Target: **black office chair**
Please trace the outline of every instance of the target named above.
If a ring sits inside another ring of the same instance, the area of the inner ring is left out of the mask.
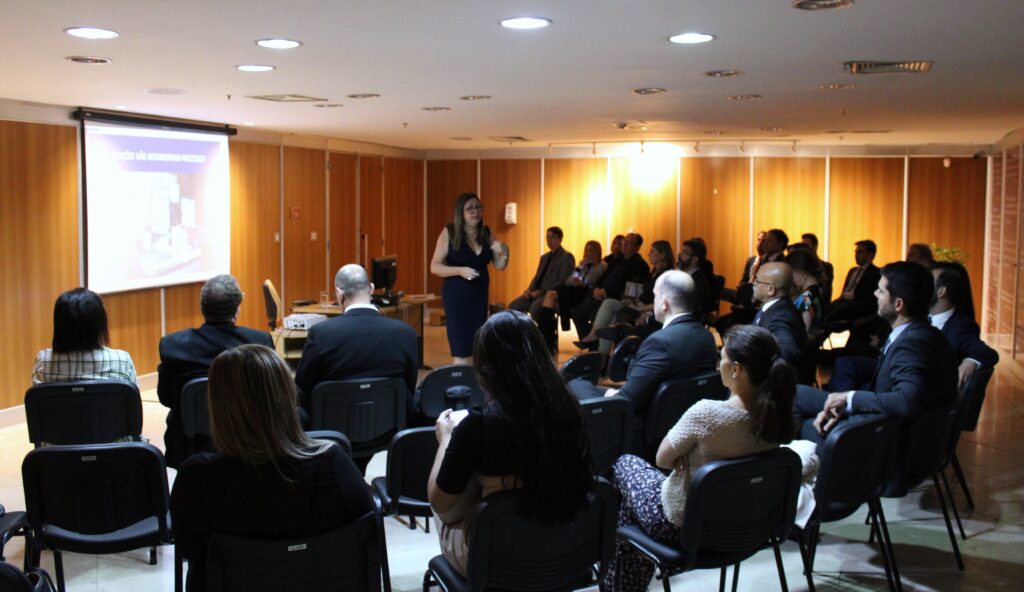
[[[373,479],[372,486],[381,500],[384,513],[390,515],[406,515],[409,519],[409,528],[414,530],[417,526],[416,517],[424,517],[424,531],[430,533],[430,520],[433,514],[427,496],[427,483],[438,446],[434,427],[422,427],[403,430],[393,437],[388,448],[386,476]]]
[[[851,515],[866,503],[876,534],[880,528],[883,535],[878,539],[890,589],[894,589],[894,575],[890,566],[891,549],[886,546],[889,542],[888,531],[883,510],[878,495],[887,473],[889,457],[898,427],[898,420],[880,415],[864,421],[840,423],[829,435],[821,448],[820,462],[815,485],[815,509],[804,528],[795,525],[809,591],[815,591],[812,575],[821,524],[841,520]]]
[[[618,544],[632,546],[656,566],[661,575],[665,591],[670,592],[669,577],[694,569],[721,568],[720,590],[724,590],[727,566],[734,565],[733,586],[735,591],[738,577],[739,564],[768,545],[773,548],[782,589],[787,590],[786,579],[779,548],[793,524],[801,479],[801,462],[797,454],[787,448],[779,448],[759,455],[740,459],[714,461],[703,466],[694,475],[687,493],[683,524],[678,545],[660,543],[647,535],[639,525],[619,526],[617,536]],[[621,566],[617,566],[616,575],[621,576]]]
[[[4,550],[7,543],[15,536],[23,536],[26,538],[25,543],[25,557],[24,568],[29,570],[30,564],[29,560],[32,543],[31,531],[28,527],[26,513],[21,511],[6,511],[0,505],[0,561],[6,561]]]
[[[713,372],[686,379],[679,379],[667,381],[658,388],[644,415],[642,429],[634,448],[645,460],[654,465],[654,457],[661,442],[669,431],[689,408],[701,399],[725,400],[729,393],[722,383],[720,373]]]
[[[270,330],[273,331],[277,328],[277,320],[281,307],[281,302],[277,292],[271,280],[268,279],[263,282],[262,288],[265,304],[265,310],[268,323]]]
[[[959,432],[968,431],[973,432],[976,428],[985,397],[987,386],[994,373],[994,367],[977,370],[961,388],[962,404]],[[956,452],[956,446],[959,440],[958,432],[955,438],[951,440],[951,463],[956,477],[965,496],[968,509],[972,510],[976,507]],[[952,496],[949,491],[951,501]]]
[[[609,380],[618,383],[625,382],[629,366],[635,357],[643,341],[639,336],[632,335],[627,337],[617,344],[609,360],[607,373]]]
[[[314,535],[284,539],[260,539],[214,533],[210,540],[207,557],[207,591],[212,592],[247,592],[295,590],[380,591],[382,580],[380,549],[375,513],[368,512],[351,524],[337,529]]]
[[[53,551],[58,590],[65,592],[62,551],[90,554],[119,553],[150,546],[150,564],[156,564],[155,546],[171,542],[169,518],[169,495],[165,460],[159,450],[147,443],[129,442],[124,443],[75,446],[49,446],[30,451],[23,461],[22,470],[28,522],[33,531],[35,549]],[[179,564],[176,560],[176,582],[180,581]],[[34,551],[33,564],[38,567],[38,554]]]
[[[595,474],[606,474],[621,455],[631,452],[633,444],[633,432],[634,414],[631,402],[623,397],[606,397],[583,400],[580,404],[590,443],[592,460]]]
[[[334,430],[313,430],[305,432],[307,436],[313,439],[327,440],[338,444],[345,453],[351,457],[352,453],[352,445],[348,438],[343,434]]]
[[[603,356],[598,352],[589,352],[576,355],[565,362],[562,366],[559,371],[565,381],[568,382],[577,378],[582,378],[594,384],[600,380],[601,370],[603,363]]]
[[[386,448],[392,436],[405,427],[406,401],[409,393],[403,380],[396,378],[368,378],[360,379],[322,382],[316,385],[312,394],[310,407],[311,427],[315,430],[327,429],[342,432],[351,440],[353,458],[366,458]]]
[[[85,381],[44,383],[30,387],[25,396],[25,409],[30,441],[37,447],[44,443],[55,445],[73,445],[107,443],[123,439],[140,440],[142,428],[142,405],[138,386],[131,382],[116,380],[91,380]]]
[[[40,568],[28,569],[24,572],[13,565],[5,562],[0,562],[0,592],[36,592],[49,591],[55,589],[48,573]]]
[[[462,592],[486,590],[551,591],[593,586],[593,566],[600,562],[599,579],[603,577],[614,554],[615,525],[618,503],[617,494],[609,483],[599,479],[586,504],[568,524],[560,526],[538,526],[516,514],[517,496],[516,491],[504,491],[490,495],[475,507],[469,538],[468,579],[459,575],[444,557],[439,555],[430,560],[423,582],[424,592],[439,584],[447,592]]]
[[[437,368],[429,373],[418,386],[414,397],[415,407],[422,416],[435,421],[445,409],[466,408],[480,406],[483,402],[484,396],[477,379],[475,371],[471,365],[459,364],[452,364]],[[456,390],[449,393],[452,387],[468,387],[469,399],[459,397],[466,392]]]
[[[215,452],[211,437],[207,394],[209,379],[204,377],[193,379],[186,383],[182,389],[179,406],[179,414],[185,438],[185,453],[187,457],[200,452]]]

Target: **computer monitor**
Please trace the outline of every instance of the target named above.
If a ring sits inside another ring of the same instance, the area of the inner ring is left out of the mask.
[[[375,288],[383,291],[384,301],[397,300],[393,292],[397,276],[397,257],[393,255],[383,257],[373,258],[371,268],[371,280]]]

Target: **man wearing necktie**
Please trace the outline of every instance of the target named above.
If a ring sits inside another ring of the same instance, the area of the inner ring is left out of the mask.
[[[934,282],[930,272],[922,266],[905,262],[897,262],[884,266],[875,294],[878,306],[878,314],[890,324],[892,332],[882,351],[870,382],[864,389],[830,393],[799,385],[794,408],[796,415],[803,420],[800,437],[821,443],[838,421],[853,420],[876,414],[882,414],[912,422],[925,410],[954,398],[958,392],[955,358],[947,340],[928,321],[928,311],[934,288]]]
[[[880,277],[879,268],[873,264],[877,251],[877,245],[871,240],[860,240],[855,243],[855,258],[856,266],[850,269],[845,279],[840,297],[833,302],[825,319],[826,324],[838,321],[853,320],[872,315],[875,311],[875,304],[874,292]]]

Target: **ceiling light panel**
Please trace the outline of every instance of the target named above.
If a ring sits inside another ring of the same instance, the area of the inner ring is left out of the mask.
[[[347,95],[348,98],[355,99],[359,99],[376,98],[381,96],[376,93],[356,93]]]
[[[713,78],[727,78],[740,76],[743,72],[739,70],[731,69],[726,69],[722,70],[713,70],[704,72],[705,76]]]
[[[422,110],[427,111],[448,111],[452,109],[450,107],[442,106],[426,106],[428,107],[423,107]]]
[[[274,66],[267,65],[253,64],[243,64],[241,65],[237,65],[236,69],[243,72],[267,72],[275,70]]]
[[[708,42],[714,40],[715,36],[710,34],[695,32],[686,32],[670,37],[669,41],[676,44],[699,44]]]
[[[282,50],[300,47],[302,43],[298,41],[280,38],[271,38],[267,39],[262,39],[255,41],[256,45],[265,48]]]
[[[730,100],[737,101],[745,101],[758,100],[763,99],[763,96],[758,94],[743,94],[739,95],[733,95],[729,97]]]
[[[635,94],[640,95],[649,95],[662,94],[666,92],[666,89],[662,88],[652,87],[647,87],[645,88],[638,88],[631,91]]]
[[[101,65],[110,63],[113,61],[108,58],[93,56],[67,56],[65,59],[72,62],[88,65]]]
[[[552,24],[552,20],[542,17],[528,17],[513,17],[500,21],[501,26],[511,29],[528,30],[546,28]]]
[[[472,101],[487,100],[491,99],[492,97],[488,95],[466,95],[460,97],[460,100],[468,101]]]
[[[849,7],[853,4],[853,0],[793,0],[793,7],[797,9],[811,11],[836,9]]]
[[[118,37],[119,35],[116,31],[92,27],[70,27],[63,30],[65,33],[78,38],[90,40],[110,40]]]

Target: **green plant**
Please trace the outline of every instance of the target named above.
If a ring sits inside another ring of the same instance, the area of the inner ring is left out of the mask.
[[[931,247],[935,260],[939,262],[954,262],[962,265],[965,264],[970,255],[968,252],[958,247],[943,247],[932,242]]]

